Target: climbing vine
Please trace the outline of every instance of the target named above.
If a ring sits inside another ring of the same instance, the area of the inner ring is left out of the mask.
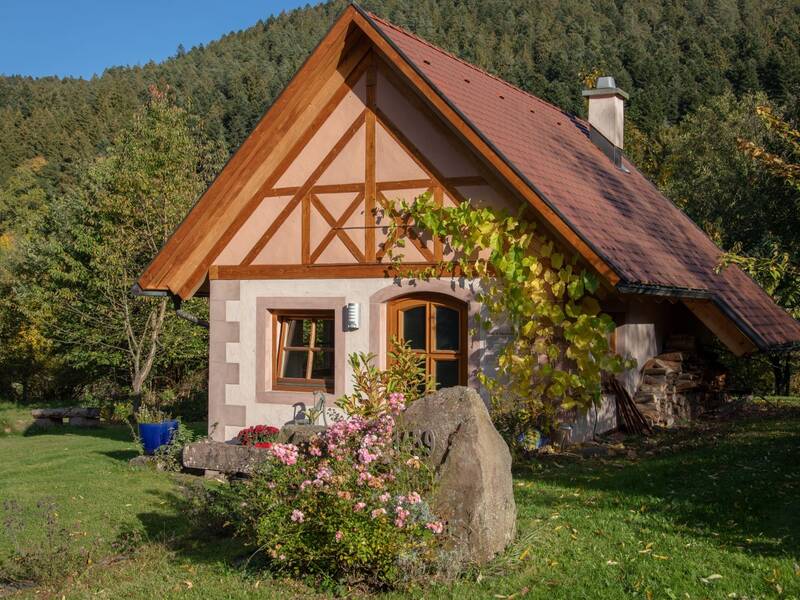
[[[391,207],[393,228],[389,239],[398,239],[399,229],[408,232],[409,224],[441,240],[455,257],[413,276],[424,278],[438,277],[441,273],[459,271],[466,278],[478,280],[477,297],[484,309],[475,326],[507,340],[497,351],[495,374],[481,372],[477,375],[491,395],[494,422],[501,432],[516,448],[529,449],[557,426],[558,409],[587,408],[600,397],[602,372],[620,372],[626,362],[612,351],[609,341],[615,323],[603,312],[596,297],[599,281],[594,274],[579,266],[576,256],[568,257],[557,251],[552,241],[529,220],[487,207],[478,207],[466,201],[454,207],[439,206],[427,192],[412,203],[402,202]],[[389,251],[396,272],[404,274],[403,256]]]

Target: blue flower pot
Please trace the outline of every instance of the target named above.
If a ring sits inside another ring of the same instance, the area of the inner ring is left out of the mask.
[[[172,420],[159,423],[147,423],[138,425],[139,435],[143,445],[146,454],[151,455],[161,446],[170,443],[173,435],[178,426],[178,420]]]

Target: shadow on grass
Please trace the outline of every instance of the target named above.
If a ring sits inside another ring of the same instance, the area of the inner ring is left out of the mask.
[[[111,440],[124,441],[131,439],[131,430],[127,425],[121,424],[105,424],[95,427],[82,427],[72,426],[67,424],[42,427],[32,424],[25,429],[23,436],[27,437],[45,435],[74,435],[90,437],[102,438]]]
[[[244,547],[241,541],[234,538],[218,526],[206,519],[202,512],[198,512],[193,496],[202,486],[202,481],[186,479],[187,484],[180,486],[178,492],[166,492],[154,490],[150,492],[162,501],[166,512],[144,512],[137,515],[148,540],[163,543],[172,551],[193,562],[209,564],[224,564],[237,569],[256,571],[265,567],[263,557],[251,548]]]
[[[647,526],[704,538],[713,537],[717,543],[744,548],[751,552],[769,556],[800,556],[800,411],[786,408],[775,418],[751,418],[708,430],[693,429],[666,437],[656,455],[632,462],[620,461],[614,466],[608,461],[558,461],[560,468],[545,462],[543,470],[534,472],[523,466],[517,469],[517,478],[550,483],[563,487],[604,493],[597,506],[619,509],[621,503],[626,509],[658,515]],[[540,506],[558,503],[557,495],[538,492],[532,502]]]

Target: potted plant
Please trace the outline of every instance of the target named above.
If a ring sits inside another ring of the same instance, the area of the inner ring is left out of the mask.
[[[262,425],[257,425],[240,430],[237,438],[240,444],[246,446],[250,445],[262,448],[271,448],[273,444],[276,440],[280,431],[277,427]]]
[[[148,407],[144,405],[134,414],[138,425],[138,432],[145,454],[152,455],[158,448],[171,442],[172,437],[178,426],[178,421],[172,418],[167,414],[158,409]]]

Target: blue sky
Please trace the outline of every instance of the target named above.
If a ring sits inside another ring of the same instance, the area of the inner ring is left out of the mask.
[[[243,29],[268,16],[306,4],[297,0],[0,0],[0,74],[79,76],[88,78],[110,66],[144,64],[151,60],[160,61],[175,53],[181,42],[187,50],[196,45],[214,40],[228,32]]]

